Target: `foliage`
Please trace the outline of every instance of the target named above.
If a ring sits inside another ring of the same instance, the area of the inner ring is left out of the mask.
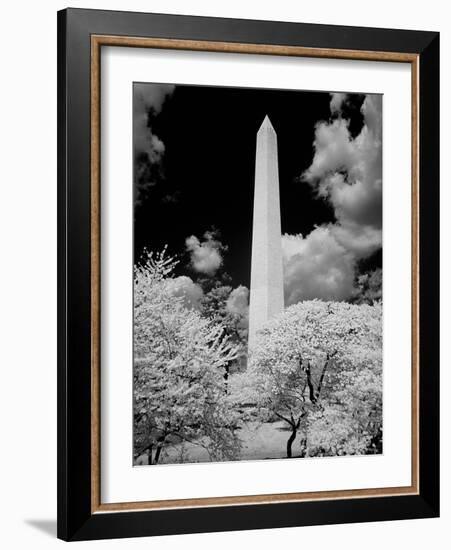
[[[230,307],[230,299],[234,291],[230,285],[226,285],[218,284],[210,289],[203,297],[201,303],[201,311],[202,315],[211,320],[214,324],[218,324],[224,328],[224,335],[228,337],[230,341],[237,345],[240,351],[237,359],[243,362],[247,353],[248,320],[247,315],[247,311],[238,310]]]
[[[313,412],[309,421],[308,440],[309,448],[307,452],[311,455],[347,455],[380,453],[382,449],[382,416],[381,373],[367,368],[363,368],[354,373],[344,373],[342,377],[342,387],[337,389],[332,400]]]
[[[324,302],[315,300],[296,304],[288,308],[279,316],[270,321],[259,333],[257,342],[252,351],[248,372],[236,381],[235,394],[255,403],[259,418],[269,420],[275,417],[285,422],[290,431],[290,436],[287,442],[287,456],[292,457],[292,445],[298,432],[302,432],[301,445],[301,455],[338,454],[350,454],[370,452],[369,446],[381,429],[381,376],[382,354],[381,305],[353,305],[342,302]]]
[[[229,312],[227,309],[227,301],[232,291],[232,287],[228,285],[217,285],[219,286],[214,286],[206,293],[204,295],[202,299],[202,311],[204,315],[214,321],[222,324],[226,324],[230,333],[234,333],[235,329],[231,321]]]
[[[359,275],[355,283],[355,288],[351,299],[351,303],[360,304],[366,303],[371,305],[381,300],[382,300],[382,268],[376,268],[375,270]]]
[[[146,450],[149,454],[149,462],[158,463],[163,447],[175,441],[189,441],[204,446],[214,460],[234,458],[239,451],[239,441],[235,433],[238,418],[225,391],[224,370],[237,356],[239,350],[224,333],[223,326],[201,316],[199,312],[184,306],[182,297],[175,296],[171,289],[171,275],[177,263],[164,252],[157,254],[148,253],[145,261],[134,269],[134,390],[135,456],[139,456]]]

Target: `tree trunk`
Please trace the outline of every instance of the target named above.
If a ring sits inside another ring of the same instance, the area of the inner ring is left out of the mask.
[[[300,456],[304,458],[305,457],[307,456],[307,440],[305,437],[301,439],[300,444]]]
[[[154,464],[158,464],[159,458],[161,453],[162,445],[163,444],[159,445],[158,446],[155,455],[154,460]]]
[[[231,366],[227,365],[225,367],[224,378],[225,394],[229,393],[228,392],[228,383],[230,367]]]
[[[162,445],[158,444],[157,450],[155,452],[155,458],[153,459],[153,463],[156,464],[158,464],[158,460],[160,459],[161,450],[163,447],[163,443],[160,444]]]
[[[158,441],[157,447],[154,459],[154,464],[158,464],[158,463],[163,445],[166,438],[167,437],[163,436],[159,438]]]
[[[296,437],[297,431],[298,430],[294,427],[292,427],[292,432],[287,442],[287,458],[292,458],[292,445]]]

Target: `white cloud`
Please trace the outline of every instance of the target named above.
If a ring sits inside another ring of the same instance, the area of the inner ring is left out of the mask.
[[[338,92],[336,93],[332,93],[331,95],[330,108],[331,113],[333,114],[341,112],[342,107],[345,102],[346,102],[347,98],[347,94]]]
[[[146,153],[151,163],[156,163],[160,161],[165,149],[164,144],[148,125],[148,114],[151,109],[155,114],[161,111],[165,98],[172,94],[175,88],[175,85],[145,84],[134,84],[134,107],[133,111],[134,133],[134,147],[136,153]]]
[[[249,289],[241,284],[240,286],[232,290],[226,303],[226,309],[228,312],[239,316],[237,327],[241,336],[243,339],[247,338],[249,321]]]
[[[336,239],[332,226],[323,226],[315,228],[305,239],[302,235],[283,235],[282,240],[285,303],[286,307],[299,301],[317,298],[325,300],[345,300],[351,295],[354,283],[355,257]]]
[[[376,228],[369,225],[360,225],[357,223],[347,222],[340,224],[331,224],[329,227],[337,242],[341,244],[346,251],[354,255],[356,259],[359,259],[367,257],[378,250],[381,246],[382,240],[382,229]]]
[[[236,314],[248,318],[249,302],[249,289],[242,285],[241,285],[236,288],[232,290],[226,303],[226,309],[231,313]]]
[[[191,267],[197,272],[213,276],[223,263],[222,252],[224,248],[220,241],[216,240],[214,233],[207,231],[204,235],[204,240],[201,242],[197,237],[193,235],[187,238],[185,242],[186,248],[190,255]]]
[[[201,301],[203,297],[203,291],[201,287],[192,281],[192,279],[186,276],[181,276],[174,278],[168,278],[166,281],[166,287],[170,294],[174,296],[181,297],[183,298],[183,302],[186,307],[192,309],[200,310],[201,306]]]
[[[317,191],[318,195],[328,200],[333,207],[337,221],[337,225],[341,225],[344,231],[352,227],[347,239],[355,238],[360,239],[359,230],[364,237],[369,227],[380,229],[382,221],[382,98],[378,95],[367,95],[361,109],[364,119],[364,124],[358,136],[353,140],[348,128],[349,122],[340,117],[330,122],[321,122],[316,127],[314,144],[315,154],[311,165],[303,175],[304,179]],[[331,102],[338,113],[344,100],[333,100],[337,94],[334,94]],[[374,250],[374,241],[369,242],[368,255]],[[383,243],[380,238],[379,247]],[[378,234],[374,232],[373,237]]]
[[[354,139],[349,130],[349,121],[343,118],[342,107],[348,100],[346,94],[332,94],[330,104],[331,114],[338,116],[331,121],[318,123],[315,130],[314,155],[311,165],[303,175],[303,180],[309,183],[315,191],[333,207],[337,222],[316,227],[309,235],[283,235],[282,240],[284,271],[285,304],[290,305],[301,300],[316,298],[327,300],[346,300],[352,295],[355,282],[357,260],[367,257],[382,247],[382,96],[367,95],[361,107],[364,121],[361,132]]]

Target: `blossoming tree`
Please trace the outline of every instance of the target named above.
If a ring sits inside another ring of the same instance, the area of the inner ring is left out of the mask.
[[[164,446],[185,440],[206,448],[211,459],[230,459],[236,457],[240,447],[236,432],[238,417],[225,390],[224,371],[237,356],[239,349],[223,333],[223,328],[202,317],[199,312],[184,306],[182,297],[175,297],[168,284],[176,262],[164,252],[157,254],[148,254],[145,262],[134,269],[134,405],[135,458],[147,452],[150,463],[156,464],[161,460]]]
[[[256,344],[252,350],[247,373],[235,381],[240,390],[235,389],[235,395],[239,394],[255,404],[260,418],[268,420],[276,418],[285,422],[290,432],[286,451],[289,458],[293,456],[292,447],[298,433],[302,433],[300,456],[351,454],[378,452],[382,427],[382,340],[381,305],[353,305],[342,302],[325,302],[314,300],[293,305],[271,321],[261,330]]]

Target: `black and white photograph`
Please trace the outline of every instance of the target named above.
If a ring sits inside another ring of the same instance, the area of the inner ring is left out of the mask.
[[[382,95],[373,94],[210,87],[149,83],[133,83],[134,225],[134,465],[142,465],[381,454],[383,449],[382,402]]]
[[[82,550],[99,550],[101,544],[126,550],[209,550],[252,549],[371,550],[444,548],[451,535],[451,437],[451,284],[451,154],[451,30],[448,4],[435,0],[405,4],[384,0],[364,10],[360,1],[272,2],[157,0],[150,2],[110,0],[38,3],[27,0],[3,5],[2,112],[2,260],[2,444],[2,547],[6,549],[61,550],[62,542],[83,542]]]

